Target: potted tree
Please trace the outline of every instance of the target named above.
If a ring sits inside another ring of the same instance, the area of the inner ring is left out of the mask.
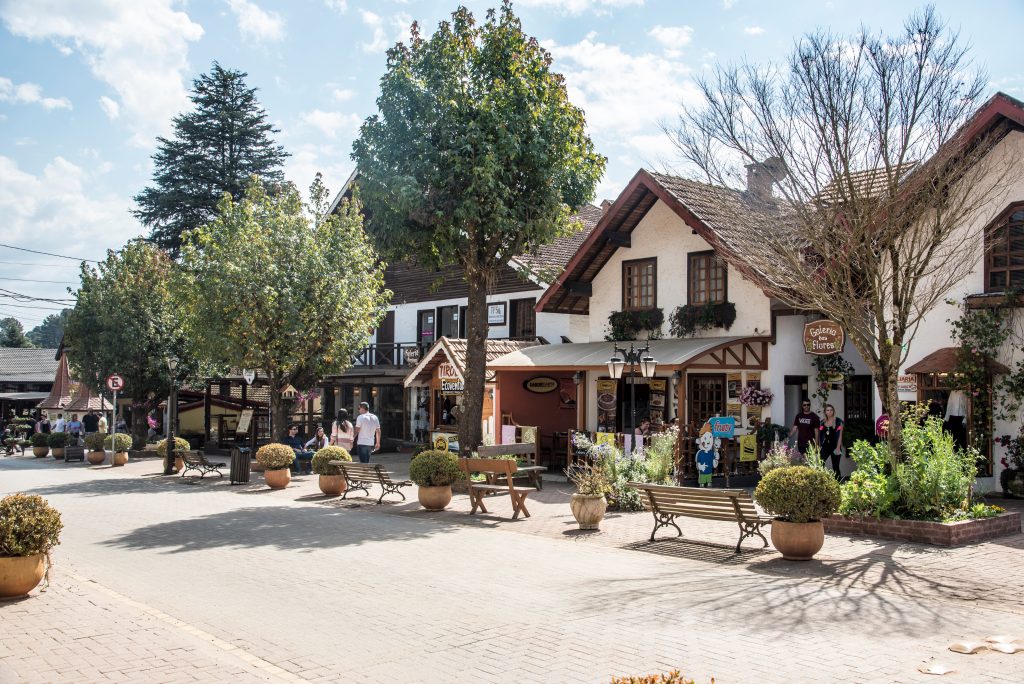
[[[45,457],[49,454],[48,437],[50,435],[43,433],[36,433],[32,435],[31,440],[33,455],[37,458],[41,458]]]
[[[465,479],[465,474],[459,466],[457,455],[445,450],[426,450],[415,456],[410,463],[410,478],[418,487],[418,500],[427,511],[439,511],[444,509],[452,499],[452,484]]]
[[[836,512],[840,504],[840,487],[832,474],[821,469],[804,466],[778,467],[764,475],[754,492],[754,497],[758,504],[775,517],[771,526],[771,538],[773,544],[786,560],[810,560],[822,547],[824,540],[824,529],[820,520]]]
[[[117,466],[123,466],[128,462],[129,458],[128,450],[131,448],[132,441],[130,436],[122,433],[117,433],[119,434],[106,436],[104,443],[105,448],[110,449],[114,452],[112,458],[112,465]]]
[[[9,598],[25,595],[38,585],[48,570],[50,562],[49,550],[59,543],[59,536],[62,526],[59,512],[50,506],[39,495],[13,494],[0,500],[0,598]]]
[[[338,446],[327,446],[314,453],[311,465],[313,473],[319,475],[318,483],[321,490],[326,496],[339,496],[346,488],[346,481],[339,467],[329,463],[333,460],[352,461],[352,457],[347,450]]]
[[[608,475],[600,462],[577,464],[566,469],[566,474],[570,482],[575,485],[577,491],[571,496],[570,508],[581,530],[598,530],[608,505],[605,497],[612,489]]]
[[[88,434],[85,439],[85,445],[88,450],[87,458],[90,464],[97,465],[103,463],[106,457],[104,447],[105,435],[97,432]]]
[[[60,459],[64,458],[66,445],[70,436],[63,432],[52,432],[47,437],[47,442],[52,455],[56,459]]]
[[[256,461],[263,467],[265,481],[271,489],[282,489],[287,487],[291,479],[290,467],[295,458],[295,451],[289,446],[278,443],[270,443],[259,448],[256,454]]]
[[[189,450],[190,448],[188,441],[180,437],[175,436],[174,449],[175,453]],[[166,458],[167,439],[162,439],[156,443],[156,451],[162,459]],[[182,457],[176,455],[174,461],[174,466],[175,472],[180,472],[184,467],[184,463]]]

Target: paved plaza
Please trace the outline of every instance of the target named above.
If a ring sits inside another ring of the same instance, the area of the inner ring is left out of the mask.
[[[987,652],[967,657],[946,650],[951,642],[1005,633],[1024,638],[1019,571],[1024,562],[1024,534],[953,550],[830,535],[817,561],[784,563],[775,551],[748,540],[744,554],[734,555],[735,526],[684,520],[685,539],[648,542],[650,514],[609,514],[599,534],[579,533],[568,509],[568,487],[555,479],[528,499],[532,518],[512,522],[507,498],[494,500],[493,515],[470,517],[466,496],[456,495],[449,512],[426,513],[414,501],[375,506],[371,500],[324,499],[313,477],[298,477],[287,490],[270,492],[257,472],[248,486],[161,476],[158,460],[139,460],[122,468],[56,463],[52,459],[0,458],[0,493],[37,492],[62,511],[65,526],[48,589],[0,606],[0,682],[182,681],[465,682],[607,682],[611,676],[680,670],[699,682],[1020,682],[1024,656]],[[916,668],[931,660],[957,670],[942,677],[920,674]],[[408,454],[382,456],[398,472],[407,468]]]

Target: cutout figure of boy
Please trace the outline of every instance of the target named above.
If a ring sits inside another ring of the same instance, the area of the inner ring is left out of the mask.
[[[719,454],[720,440],[714,437],[710,423],[705,423],[701,429],[696,442],[698,449],[695,457],[698,473],[698,487],[712,487],[712,474],[719,462]]]

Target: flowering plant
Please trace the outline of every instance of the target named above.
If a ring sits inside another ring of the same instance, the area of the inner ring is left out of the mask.
[[[753,386],[747,386],[742,391],[739,398],[741,404],[752,406],[766,406],[771,404],[774,396],[771,390],[766,388],[764,389]]]
[[[1018,436],[1014,437],[1010,435],[1002,435],[995,440],[999,445],[1007,449],[1006,456],[1000,460],[1004,468],[1010,468],[1020,471],[1024,471],[1024,429]]]

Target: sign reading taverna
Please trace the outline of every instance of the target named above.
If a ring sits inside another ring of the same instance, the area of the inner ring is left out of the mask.
[[[845,342],[845,334],[843,328],[836,322],[826,319],[804,324],[803,341],[805,352],[814,355],[827,355],[842,352]]]

